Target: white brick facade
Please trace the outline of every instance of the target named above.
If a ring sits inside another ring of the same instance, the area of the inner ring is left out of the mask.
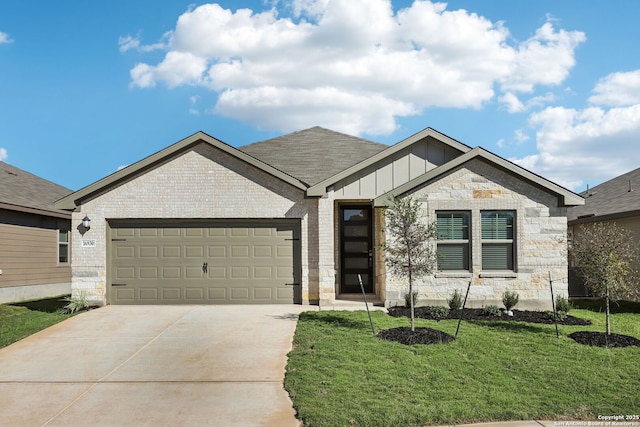
[[[81,210],[73,213],[72,224],[79,224],[86,214],[91,218],[91,228],[82,237],[73,239],[72,262],[72,286],[74,293],[82,291],[98,304],[107,303],[107,220],[118,219],[206,219],[295,218],[301,220],[302,296],[303,303],[313,302],[318,299],[318,252],[308,249],[318,243],[317,199],[305,199],[304,192],[246,163],[207,144],[201,144],[195,148],[83,204]],[[82,247],[82,239],[96,239],[96,247]]]

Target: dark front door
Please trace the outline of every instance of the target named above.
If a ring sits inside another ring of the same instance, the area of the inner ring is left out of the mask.
[[[372,209],[370,205],[346,205],[340,207],[340,261],[341,274],[340,289],[341,293],[361,293],[358,275],[362,278],[362,282],[366,293],[373,293],[373,258],[372,235]]]

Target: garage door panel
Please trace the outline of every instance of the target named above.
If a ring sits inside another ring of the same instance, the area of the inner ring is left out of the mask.
[[[160,291],[162,296],[162,300],[167,301],[179,301],[181,298],[181,289],[178,287],[164,287],[160,289]]]
[[[139,257],[142,258],[158,258],[158,247],[156,246],[140,246],[139,249]]]
[[[157,279],[158,277],[158,268],[156,267],[141,267],[139,270],[139,275],[140,279]]]
[[[225,288],[208,288],[208,301],[221,302],[225,300],[226,300],[227,293],[227,289]]]
[[[294,252],[295,237],[299,230],[299,222],[289,221],[246,221],[250,226],[239,226],[230,220],[211,225],[167,224],[142,224],[138,227],[113,225],[111,231],[110,282],[121,286],[111,288],[110,302],[115,304],[238,303],[293,303],[295,276],[300,273],[300,266],[294,267],[294,257],[299,264],[299,246]]]
[[[162,270],[162,274],[161,279],[180,279],[181,277],[181,268],[179,267],[163,267]]]

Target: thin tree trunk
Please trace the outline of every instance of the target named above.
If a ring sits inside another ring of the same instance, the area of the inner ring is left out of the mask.
[[[409,297],[410,303],[410,322],[411,332],[415,331],[415,310],[413,294],[412,281],[411,267],[409,267],[409,293],[410,299]]]
[[[607,286],[606,295],[606,334],[609,335],[611,334],[610,325],[610,296],[609,289]]]

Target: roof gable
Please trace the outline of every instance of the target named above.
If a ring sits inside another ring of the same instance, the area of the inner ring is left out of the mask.
[[[415,143],[429,137],[433,138],[462,153],[468,152],[471,148],[431,128],[427,128],[392,146],[387,146],[387,148],[360,162],[355,164],[311,186],[306,193],[310,196],[323,196],[326,192],[328,187],[343,179],[355,174],[383,159],[391,157],[398,152]]]
[[[417,187],[437,179],[444,174],[474,159],[481,159],[533,185],[557,196],[559,200],[559,204],[565,206],[574,206],[584,204],[584,200],[581,196],[521,167],[479,147],[473,149],[443,165],[429,171],[421,176],[410,181],[374,199],[374,206],[387,206],[390,199],[407,193]]]
[[[308,184],[312,185],[340,172],[388,148],[387,145],[344,134],[317,126],[312,128],[295,132],[268,140],[262,141],[239,147],[239,150],[252,156]]]
[[[202,132],[198,132],[158,152],[79,190],[57,201],[54,205],[59,209],[73,210],[83,202],[107,191],[111,188],[136,177],[178,155],[191,149],[201,143],[206,143],[280,179],[301,190],[305,190],[307,186],[299,180],[253,157]]]
[[[60,211],[54,207],[54,201],[73,192],[71,190],[1,161],[0,162],[0,208],[35,213],[53,214],[53,216],[60,216],[67,217],[69,213]]]
[[[576,207],[569,210],[568,215],[568,221],[586,222],[613,217],[619,217],[640,214],[640,167],[596,186],[587,191],[580,193],[585,199],[585,205]]]

